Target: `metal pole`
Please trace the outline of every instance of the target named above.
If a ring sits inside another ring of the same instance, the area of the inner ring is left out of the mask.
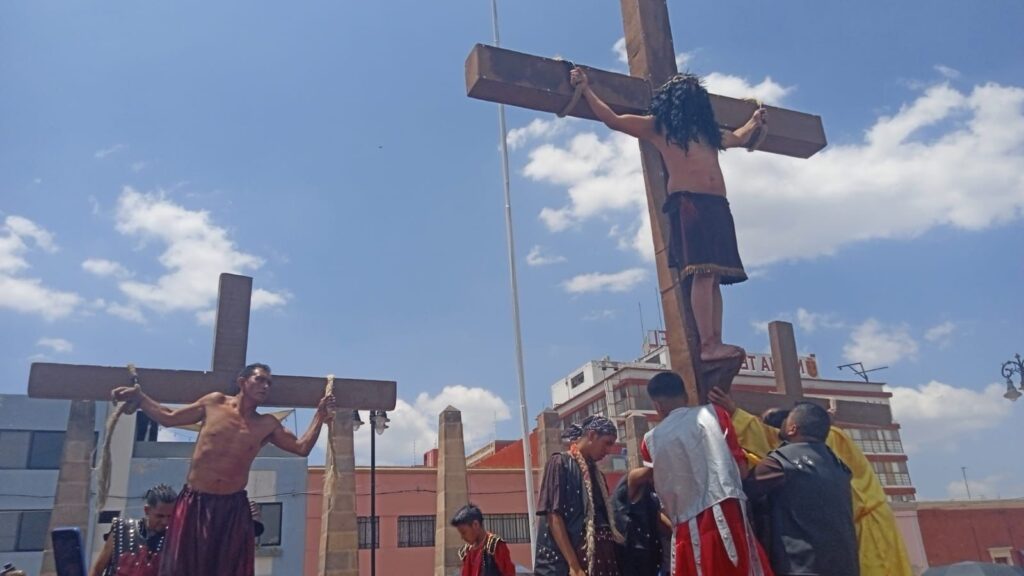
[[[535,558],[537,539],[535,527],[536,513],[536,504],[534,500],[534,485],[529,421],[525,382],[516,265],[510,186],[507,141],[507,130],[504,104],[498,104],[500,146],[502,161],[502,171],[505,206],[505,217],[513,318],[517,375],[519,389],[520,415],[523,438],[524,468],[525,486],[530,529],[531,559]],[[500,48],[500,38],[498,20],[497,0],[491,0],[494,44]]]
[[[376,511],[376,460],[375,455],[376,435],[376,418],[375,411],[370,412],[371,458],[371,500],[370,504],[371,540],[371,576],[376,576],[376,555],[378,543],[378,529]]]
[[[972,499],[966,472],[967,467],[961,467],[964,483],[968,500]]]

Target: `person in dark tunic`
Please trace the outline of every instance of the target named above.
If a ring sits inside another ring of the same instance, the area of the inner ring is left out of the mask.
[[[571,442],[569,451],[552,454],[547,461],[539,494],[537,512],[539,517],[537,546],[534,567],[534,576],[621,576],[616,553],[616,544],[625,540],[612,523],[612,506],[605,479],[595,464],[607,455],[616,442],[617,431],[613,422],[601,416],[590,416],[580,424],[570,426],[562,436]]]
[[[620,564],[622,576],[660,576],[667,573],[667,564],[664,560],[664,552],[668,549],[663,546],[663,537],[671,535],[671,523],[662,513],[662,505],[653,487],[653,468],[641,467],[631,471],[621,479],[613,494],[614,518],[617,528],[625,539],[620,551]]]
[[[784,444],[768,454],[747,477],[744,486],[751,499],[766,495],[769,508],[771,565],[776,575],[827,576],[859,576],[859,554],[853,515],[853,501],[850,470],[825,443],[831,424],[830,416],[824,408],[812,403],[799,403],[790,412],[783,425]]]
[[[144,514],[143,519],[135,519],[120,517],[114,519],[109,533],[105,536],[106,542],[90,572],[90,576],[156,576],[159,569],[159,555],[162,550],[167,527],[172,515],[177,495],[172,487],[162,484],[148,490],[145,497]]]

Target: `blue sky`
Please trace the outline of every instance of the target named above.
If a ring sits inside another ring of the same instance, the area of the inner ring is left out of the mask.
[[[404,464],[431,443],[437,412],[450,402],[464,408],[470,444],[518,432],[495,106],[465,98],[462,62],[473,43],[490,41],[489,2],[307,3],[300,8],[235,2],[156,4],[16,1],[0,4],[0,299],[0,392],[23,393],[31,360],[203,369],[208,367],[217,272],[227,268],[255,276],[260,293],[250,336],[250,359],[267,361],[279,372],[397,379],[402,402],[381,450],[386,459]],[[1024,45],[1014,27],[1024,18],[1024,6],[1003,2],[804,3],[670,2],[673,31],[680,60],[720,92],[763,99],[823,116],[831,147],[807,162],[733,150],[722,158],[745,259],[755,278],[726,292],[726,338],[757,351],[768,345],[760,323],[779,317],[795,321],[800,350],[817,354],[827,376],[848,360],[891,367],[880,375],[893,386],[915,482],[925,498],[960,496],[960,466],[967,466],[975,494],[1024,497],[1018,446],[1021,407],[1001,399],[999,364],[1023,348],[1020,306],[1024,139]],[[550,384],[593,357],[631,358],[641,349],[641,327],[659,323],[635,144],[592,124],[510,109],[514,201],[530,412],[548,404]],[[504,45],[515,49],[624,71],[616,45],[622,34],[617,4],[521,0],[501,4]]]

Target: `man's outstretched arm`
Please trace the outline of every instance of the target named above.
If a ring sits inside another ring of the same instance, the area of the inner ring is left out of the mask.
[[[656,133],[652,116],[618,115],[599,97],[592,90],[585,72],[581,69],[575,67],[571,73],[571,83],[575,86],[582,86],[583,94],[591,109],[600,121],[612,129],[640,139],[651,139]]]
[[[222,393],[212,393],[205,396],[193,403],[176,409],[172,409],[162,405],[143,393],[139,385],[128,387],[120,387],[113,390],[111,394],[114,401],[137,403],[142,411],[160,425],[166,427],[173,427],[194,424],[202,421],[205,416],[205,405],[217,396],[222,396]]]
[[[270,442],[281,449],[302,456],[308,456],[316,444],[323,424],[333,420],[336,408],[334,395],[328,395],[321,399],[314,417],[305,433],[301,438],[297,438],[294,434],[279,422],[270,437]]]
[[[766,126],[767,122],[767,110],[760,106],[753,114],[746,124],[734,131],[722,130],[722,139],[723,147],[727,148],[746,147],[754,135],[755,131]]]

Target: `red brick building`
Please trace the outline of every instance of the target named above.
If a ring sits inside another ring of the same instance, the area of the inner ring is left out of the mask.
[[[919,502],[916,507],[921,536],[929,565],[937,566],[966,561],[975,561],[1024,566],[1024,501],[1016,500]]]

